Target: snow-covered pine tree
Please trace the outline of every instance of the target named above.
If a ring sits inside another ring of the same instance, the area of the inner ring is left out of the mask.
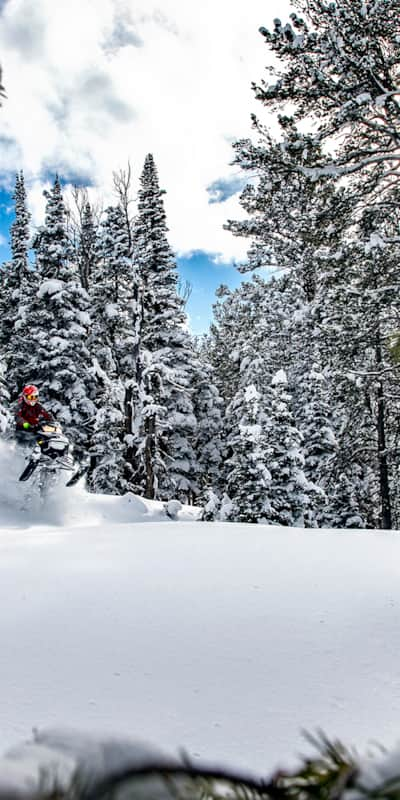
[[[391,436],[390,409],[396,381],[385,356],[384,322],[382,318],[382,296],[387,306],[388,289],[383,289],[382,283],[390,287],[392,279],[385,280],[381,271],[378,290],[372,268],[361,269],[364,236],[358,222],[366,213],[385,217],[387,224],[394,216],[399,202],[394,196],[398,190],[398,173],[392,168],[399,155],[399,139],[395,132],[399,125],[400,111],[396,98],[397,68],[399,56],[398,17],[399,3],[344,0],[328,4],[299,0],[297,7],[304,16],[291,15],[291,23],[285,26],[277,21],[273,32],[261,31],[282,64],[275,82],[265,83],[255,91],[267,108],[282,109],[289,101],[299,122],[310,124],[310,102],[313,109],[313,139],[323,145],[319,161],[308,171],[299,163],[297,169],[315,179],[322,175],[347,176],[348,215],[342,218],[342,229],[349,231],[353,244],[342,251],[353,254],[344,269],[346,279],[337,290],[336,317],[336,338],[339,323],[352,354],[347,371],[353,370],[353,392],[344,378],[340,385],[346,386],[349,403],[344,430],[349,431],[353,411],[354,429],[359,432],[350,451],[358,453],[379,484],[381,526],[388,528],[392,523],[389,454],[387,443]],[[367,321],[369,332],[363,339],[372,343],[367,349],[371,381],[357,362],[357,340]],[[399,245],[397,233],[389,230],[369,231],[376,242]],[[366,494],[372,499],[365,510],[367,519],[372,526],[377,513],[372,500],[375,493],[370,487]],[[348,329],[342,325],[350,302],[351,312],[347,311]],[[349,281],[349,267],[355,277]],[[340,306],[344,315],[338,320]],[[351,314],[357,313],[352,325]],[[374,374],[375,389],[371,392]],[[335,364],[340,374],[339,361]]]
[[[275,173],[291,160],[290,171],[316,195],[317,209],[310,208],[310,191],[290,195],[296,181],[286,180],[286,194],[292,203],[292,212],[281,195],[268,200],[268,210],[286,226],[275,229],[282,242],[275,264],[284,264],[282,249],[289,252],[285,232],[292,221],[293,243],[300,242],[304,252],[303,218],[310,228],[312,259],[317,268],[317,294],[312,302],[313,338],[318,344],[317,361],[330,385],[329,402],[334,413],[337,462],[330,485],[333,491],[343,473],[351,490],[342,493],[342,498],[356,496],[365,524],[376,525],[379,504],[382,527],[390,527],[395,482],[391,459],[396,447],[398,383],[389,362],[385,339],[390,321],[397,314],[395,300],[387,301],[393,276],[388,265],[400,240],[388,223],[396,217],[398,173],[391,167],[398,159],[399,141],[395,134],[400,115],[396,94],[399,41],[397,27],[399,4],[358,0],[322,3],[317,0],[295,0],[297,11],[286,26],[276,19],[273,32],[261,29],[267,43],[281,64],[269,71],[273,77],[255,88],[256,95],[267,108],[277,112],[283,137],[276,150],[260,124],[253,120],[261,138],[259,146],[239,142],[241,166],[260,175],[259,185],[246,191],[253,228],[258,238],[250,256],[255,266],[260,257],[277,255],[266,247],[271,241],[271,220],[260,230],[260,212],[266,216],[264,198],[275,181],[269,166],[273,160]],[[379,280],[363,254],[368,241],[363,230],[365,213],[384,216],[387,225],[372,225],[369,238],[393,247],[392,254],[380,259]],[[337,185],[320,221],[320,245],[315,235],[315,221],[319,216],[321,189],[328,188],[330,179]],[[293,119],[308,134],[298,134]],[[338,190],[337,181],[344,175],[347,181]],[[300,211],[306,200],[305,217]],[[364,353],[358,343],[364,338]],[[287,117],[288,107],[294,116]]]
[[[217,292],[218,301],[214,306],[214,318],[207,341],[207,353],[212,366],[215,384],[224,402],[225,408],[230,403],[241,385],[241,376],[249,358],[248,347],[252,355],[257,348],[263,351],[265,359],[265,372],[270,376],[280,367],[289,365],[289,346],[290,338],[281,281],[273,279],[267,282],[258,275],[253,275],[251,281],[244,283],[232,292],[222,285]]]
[[[237,221],[229,220],[225,228],[237,236],[250,238],[250,244],[247,263],[242,267],[242,271],[250,271],[262,267],[280,271],[287,269],[296,274],[296,279],[307,303],[312,301],[318,279],[318,251],[325,246],[336,232],[336,228],[329,229],[333,219],[339,216],[339,200],[335,191],[335,184],[332,178],[322,176],[317,180],[307,175],[322,158],[319,145],[315,144],[311,136],[300,133],[291,118],[280,117],[281,140],[275,140],[267,128],[253,118],[253,124],[259,140],[255,143],[251,139],[240,140],[234,144],[235,163],[251,176],[251,181],[241,194],[240,203],[250,217]]]
[[[332,405],[333,397],[326,397],[330,384],[324,377],[325,397],[319,393],[315,384],[316,374],[322,376],[321,347],[324,331],[318,320],[316,295],[326,268],[327,256],[340,241],[343,220],[350,210],[342,191],[338,191],[332,178],[324,176],[316,180],[301,172],[300,167],[310,171],[322,157],[319,145],[314,143],[311,136],[299,133],[291,118],[281,117],[282,142],[275,142],[268,130],[254,120],[260,141],[256,144],[249,140],[240,141],[235,145],[236,163],[252,175],[259,174],[258,182],[247,185],[240,202],[251,217],[237,222],[230,221],[226,227],[236,235],[249,237],[251,242],[247,270],[267,265],[285,270],[278,281],[281,293],[281,365],[286,370],[292,399],[292,407],[297,425],[305,437],[305,468],[308,479],[320,486],[325,485],[323,464],[335,454],[338,445],[334,446],[335,436],[332,428],[335,412]],[[312,495],[318,507],[313,511],[323,525],[325,502],[323,492]],[[320,292],[318,300],[325,300]]]
[[[42,281],[47,278],[51,280],[62,279],[66,273],[69,277],[69,265],[74,251],[68,238],[66,212],[59,178],[56,174],[52,189],[43,191],[46,198],[45,220],[44,225],[39,228],[33,240],[33,245],[36,255],[36,265]]]
[[[282,351],[281,360],[285,370],[288,383],[288,391],[291,397],[290,407],[294,422],[302,437],[302,453],[304,474],[313,487],[312,491],[308,494],[307,506],[304,511],[304,520],[306,527],[325,527],[328,498],[326,493],[327,481],[327,467],[336,457],[338,446],[334,433],[335,409],[332,402],[331,383],[321,364],[320,346],[314,320],[315,298],[308,300],[307,287],[303,282],[305,272],[301,269],[293,269],[280,276],[277,282],[280,290],[280,306],[276,304],[277,313],[281,316],[281,332],[280,340]],[[312,275],[318,281],[318,264],[314,264]],[[306,259],[299,263],[306,264]]]
[[[292,413],[292,401],[286,390],[285,401],[286,429],[277,412],[279,404],[275,397],[279,388],[271,384],[275,375],[285,375],[293,360],[293,322],[298,304],[299,317],[302,310],[300,292],[288,292],[288,275],[267,282],[257,276],[228,295],[229,310],[226,315],[221,304],[218,309],[218,321],[213,324],[208,347],[218,368],[218,354],[224,338],[224,322],[228,320],[228,339],[230,320],[236,319],[237,324],[234,350],[230,355],[236,370],[232,383],[226,374],[222,382],[229,398],[235,386],[236,390],[228,403],[224,423],[224,454],[221,483],[215,493],[221,498],[224,492],[230,500],[230,506],[224,501],[224,511],[220,509],[221,502],[207,502],[205,512],[206,518],[221,517],[221,512],[227,519],[270,520],[276,522],[278,515],[281,524],[294,524],[293,519],[311,524],[310,513],[316,490],[305,477],[303,470],[302,437],[295,425]],[[279,470],[287,472],[290,465],[287,493],[292,499],[287,500],[292,516],[283,512],[283,500],[278,501],[281,509],[274,509],[274,499],[283,496],[282,479]],[[283,464],[284,454],[278,450],[276,439],[288,443],[286,454],[287,461]],[[279,461],[279,467],[275,469],[275,461]]]
[[[306,173],[314,177],[330,174],[336,176],[357,174],[359,179],[359,201],[380,199],[399,177],[392,168],[399,158],[399,140],[397,135],[400,119],[400,108],[397,100],[398,66],[400,55],[398,28],[399,1],[342,0],[326,3],[319,0],[295,0],[294,5],[301,15],[293,12],[287,25],[276,19],[273,30],[260,29],[269,48],[278,59],[279,66],[268,70],[272,78],[255,87],[256,96],[266,108],[285,114],[289,104],[297,120],[307,124],[315,141],[323,144],[320,163]],[[357,203],[353,203],[349,225],[357,211]],[[299,164],[299,171],[305,173],[304,167]],[[330,147],[334,141],[340,147]]]
[[[122,493],[136,488],[136,450],[138,445],[135,435],[135,422],[133,418],[133,401],[137,391],[138,355],[139,340],[138,323],[141,313],[138,303],[138,272],[131,259],[130,246],[123,209],[119,206],[107,208],[100,232],[97,263],[94,269],[91,290],[93,324],[90,345],[95,360],[97,377],[101,390],[91,448],[95,455],[89,483],[94,490],[115,493]]]
[[[310,525],[309,512],[315,502],[314,495],[319,493],[317,488],[308,481],[304,473],[303,437],[295,425],[291,409],[291,398],[288,392],[286,373],[281,368],[271,377],[265,359],[265,353],[256,346],[256,338],[248,342],[246,358],[242,362],[241,385],[227,409],[225,423],[226,435],[225,492],[231,502],[227,518],[232,521],[263,522],[284,525]],[[216,514],[219,519],[220,510],[217,504]]]
[[[211,495],[207,492],[205,518],[212,518],[213,514],[218,518],[234,519],[237,514],[250,514],[245,492],[250,491],[254,502],[254,514],[258,519],[266,510],[266,473],[263,464],[262,448],[265,444],[265,414],[268,407],[267,393],[272,375],[287,360],[288,354],[279,281],[266,282],[256,275],[250,282],[244,283],[232,293],[222,288],[219,302],[214,308],[215,317],[206,345],[209,362],[213,365],[216,384],[220,386],[226,411],[223,418],[222,439],[222,460],[220,469],[210,489],[220,500],[225,493],[230,500],[223,503],[224,508],[221,513],[220,502],[209,502]],[[257,422],[254,416],[257,410]]]
[[[227,517],[229,521],[258,522],[268,519],[271,515],[271,474],[268,468],[267,401],[265,394],[265,376],[261,359],[255,355],[251,365],[246,371],[247,377],[227,408],[226,417],[228,433],[226,444],[225,483],[225,493],[231,502]],[[251,382],[252,377],[256,382]]]
[[[291,399],[288,389],[286,373],[281,369],[272,377],[271,386],[272,394],[268,420],[268,465],[271,475],[271,512],[268,521],[275,524],[304,527],[309,524],[307,519],[309,511],[313,504],[313,496],[317,491],[316,487],[307,480],[304,471],[303,436],[296,426],[291,409]]]
[[[194,477],[196,473],[195,456],[192,443],[196,428],[191,395],[193,351],[189,335],[186,330],[183,303],[178,293],[176,265],[167,237],[167,228],[163,197],[153,156],[149,154],[145,159],[138,196],[138,212],[134,229],[135,261],[138,266],[142,285],[141,376],[143,386],[141,420],[138,420],[142,444],[137,452],[142,456],[137,478],[146,496],[167,499],[174,497],[187,500],[196,489]]]
[[[27,310],[32,302],[32,297],[36,285],[34,273],[29,268],[28,256],[30,240],[30,215],[28,210],[24,176],[21,171],[16,177],[14,194],[15,210],[15,217],[11,227],[11,261],[5,265],[2,271],[2,285],[0,337],[5,359],[8,387],[11,395],[14,399],[20,389],[23,380],[25,352],[27,336],[25,324]]]
[[[37,290],[25,312],[25,340],[21,357],[21,375],[23,383],[32,382],[39,386],[42,397],[69,434],[77,449],[77,454],[87,448],[88,442],[87,420],[93,417],[95,409],[92,398],[94,391],[94,380],[90,355],[87,345],[90,324],[88,295],[81,285],[77,265],[70,260],[71,250],[66,227],[65,209],[59,180],[57,176],[52,189],[46,193],[47,200],[44,226],[39,229],[34,241],[36,253]]]
[[[297,426],[301,432],[303,437],[304,472],[307,480],[313,483],[318,489],[312,496],[313,506],[308,510],[307,519],[309,526],[322,527],[332,527],[332,516],[328,492],[332,487],[331,473],[335,463],[338,450],[338,443],[335,433],[335,414],[329,402],[330,383],[328,377],[321,369],[320,364],[314,363],[309,370],[299,370],[301,378],[297,386],[292,376],[292,384],[298,400],[295,417]],[[335,500],[335,508],[339,501]],[[348,511],[347,507],[344,513]]]
[[[196,434],[193,442],[196,456],[197,470],[197,502],[202,502],[208,490],[218,490],[220,482],[222,462],[222,424],[223,402],[215,385],[213,371],[208,358],[208,348],[204,342],[199,342],[196,348],[197,362],[193,374],[192,394],[194,415],[197,421]]]
[[[390,332],[395,326],[400,313],[397,285],[398,247],[389,240],[395,235],[397,211],[393,205],[391,217],[387,218],[384,203],[380,212],[377,208],[366,209],[359,222],[354,239],[345,243],[327,267],[320,289],[321,293],[318,306],[319,323],[324,332],[325,358],[333,377],[332,387],[340,413],[339,444],[344,453],[351,453],[353,461],[359,459],[359,468],[355,471],[355,463],[350,469],[351,474],[365,475],[357,480],[360,487],[359,504],[366,526],[390,528],[393,524],[391,505],[397,493],[396,466],[398,449],[397,442],[399,427],[399,377],[390,355]],[[339,474],[344,472],[343,456],[338,463]],[[338,483],[337,473],[333,478],[333,486]]]
[[[327,5],[299,0],[296,6],[305,12],[306,22],[292,14],[293,27],[276,22],[274,33],[262,32],[284,66],[275,83],[265,84],[255,92],[265,105],[280,112],[281,142],[274,143],[270,134],[254,119],[260,138],[258,146],[248,141],[236,144],[237,163],[259,177],[257,184],[247,187],[241,199],[252,219],[227,225],[235,234],[256,237],[249,254],[250,269],[267,263],[295,270],[310,305],[301,354],[291,341],[292,362],[288,380],[295,388],[295,407],[300,421],[302,401],[298,389],[308,386],[307,373],[315,362],[328,380],[337,462],[331,461],[325,488],[335,497],[336,517],[339,497],[335,489],[342,474],[349,489],[339,495],[343,499],[356,497],[362,520],[368,525],[378,525],[377,511],[380,497],[382,527],[391,527],[388,450],[383,444],[389,442],[391,431],[382,380],[378,380],[380,397],[376,399],[360,373],[361,354],[357,341],[375,339],[368,351],[369,377],[385,374],[386,387],[397,384],[383,355],[384,347],[381,306],[383,301],[369,302],[382,291],[386,280],[381,272],[378,288],[371,269],[363,269],[365,243],[360,218],[374,210],[390,219],[396,206],[393,181],[387,183],[383,163],[389,166],[398,146],[385,136],[398,112],[388,89],[393,83],[395,66],[390,49],[395,33],[395,16],[391,13],[385,19],[381,4],[342,1]],[[309,133],[299,133],[291,117],[283,116],[291,100],[296,113],[296,122],[309,123],[310,96],[314,98],[315,119]],[[394,232],[386,229],[379,239],[394,244],[397,238]],[[385,109],[382,120],[375,125],[377,105]],[[327,147],[331,143],[339,130],[342,134],[339,146]],[[377,69],[375,75],[364,69],[365,59]],[[336,186],[340,175],[349,175],[346,185]],[[394,281],[387,270],[387,287]],[[342,47],[344,33],[348,38],[346,49]],[[339,516],[346,518],[349,510],[344,508]],[[377,28],[383,36],[376,40]],[[363,59],[354,58],[363,51]]]
[[[90,465],[87,476],[87,485],[90,490],[96,493],[113,494],[122,494],[132,488],[126,476],[126,446],[124,446],[124,401],[125,397],[123,381],[109,376],[101,367],[94,356],[94,368],[98,389],[98,394],[96,398],[96,411],[91,430],[90,443],[88,449],[90,460]]]
[[[343,471],[340,471],[340,457],[335,463],[335,482],[330,493],[328,507],[324,516],[326,523],[323,527],[327,527],[343,529],[349,528],[354,529],[364,529],[367,525],[361,506],[360,500],[368,487],[368,474],[365,481],[365,471],[357,464],[353,466],[346,461],[343,465]]]
[[[237,356],[237,339],[238,333],[243,327],[240,315],[239,290],[231,291],[223,283],[216,291],[217,300],[213,307],[214,318],[211,324],[208,341],[208,352],[210,363],[213,369],[215,384],[218,392],[223,399],[225,409],[239,388],[239,364]]]
[[[122,209],[118,206],[111,206],[106,210],[99,237],[98,252],[98,262],[93,277],[91,293],[94,312],[93,342],[97,342],[96,353],[100,365],[113,378],[120,377],[124,380],[135,375],[136,367],[135,352],[137,347],[136,320],[138,311],[136,302],[138,275],[129,254],[129,246]]]
[[[13,273],[16,285],[20,287],[29,272],[29,268],[28,255],[30,239],[30,224],[31,216],[28,210],[24,176],[22,170],[16,177],[14,194],[13,198],[15,202],[15,218],[11,226],[11,249],[12,255]]]

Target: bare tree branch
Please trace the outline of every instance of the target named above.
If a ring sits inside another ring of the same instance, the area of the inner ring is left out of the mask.
[[[130,162],[128,161],[127,169],[121,169],[117,172],[113,172],[113,180],[114,190],[124,214],[129,241],[129,253],[131,257],[133,253],[133,237],[132,233],[133,217],[130,216],[130,206],[134,200],[131,197],[131,190],[132,172]]]
[[[184,306],[186,306],[189,299],[192,293],[193,287],[191,283],[187,280],[179,279],[177,283],[177,290],[179,295],[183,302]]]

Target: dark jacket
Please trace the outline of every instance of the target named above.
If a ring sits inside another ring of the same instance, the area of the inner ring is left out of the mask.
[[[33,407],[26,403],[23,397],[20,397],[18,401],[18,408],[16,414],[16,425],[19,430],[23,429],[23,423],[28,422],[32,428],[38,427],[42,421],[53,421],[54,418],[38,401]]]

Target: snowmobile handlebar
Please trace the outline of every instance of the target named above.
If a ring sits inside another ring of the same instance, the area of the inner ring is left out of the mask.
[[[56,420],[40,421],[38,425],[33,425],[27,421],[24,421],[20,427],[22,429],[26,432],[36,433],[39,431],[45,430],[47,425],[52,430],[61,430],[60,424]]]
[[[61,433],[62,431],[61,425],[55,420],[51,421],[45,421],[39,424],[39,425],[35,430],[36,433],[47,435],[45,434]]]

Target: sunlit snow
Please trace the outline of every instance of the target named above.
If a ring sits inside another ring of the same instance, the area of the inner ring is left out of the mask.
[[[3,480],[0,499],[0,668],[1,682],[0,747],[2,752],[31,737],[32,728],[64,727],[149,741],[175,754],[182,746],[192,758],[268,773],[279,763],[290,767],[299,753],[309,751],[300,731],[320,729],[362,749],[372,738],[390,746],[399,737],[400,681],[397,661],[400,650],[400,539],[396,533],[280,529],[259,525],[198,522],[193,509],[176,507],[177,521],[169,520],[162,505],[128,495],[124,498],[88,496],[82,487],[60,490],[46,509],[25,510],[17,477],[20,464],[14,452],[4,443],[0,450]]]

